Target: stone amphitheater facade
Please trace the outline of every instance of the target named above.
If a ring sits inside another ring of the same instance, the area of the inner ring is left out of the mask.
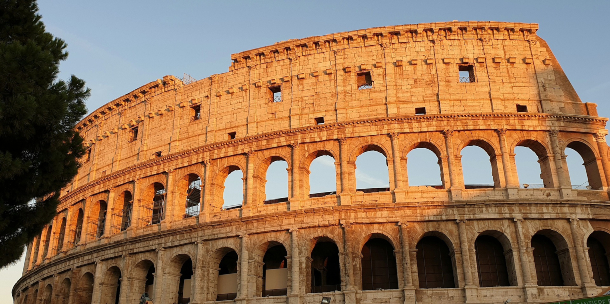
[[[610,223],[608,146],[605,141],[607,119],[598,117],[595,104],[581,102],[546,42],[536,35],[538,24],[491,22],[447,22],[375,28],[288,41],[232,55],[229,72],[190,82],[166,75],[96,109],[76,126],[89,149],[78,175],[62,192],[56,218],[28,247],[23,275],[13,288],[14,303],[96,303],[137,303],[145,290],[156,303],[210,303],[214,302],[314,304],[329,296],[331,303],[462,303],[543,302],[594,296],[609,284]],[[407,154],[415,148],[427,148],[437,155],[443,185],[433,187],[408,185]],[[355,159],[368,150],[385,155],[390,183],[387,189],[356,189]],[[475,145],[489,153],[494,183],[487,187],[464,185],[460,150]],[[322,155],[335,159],[337,193],[311,194],[309,188],[310,163]],[[544,186],[525,188],[518,180],[514,151],[517,146],[529,147],[538,157]],[[288,163],[288,198],[265,202],[266,171],[272,162],[280,160]],[[583,157],[589,183],[588,189],[572,189],[564,149],[573,148]],[[224,181],[235,170],[243,171],[243,204],[235,208],[223,208]]]

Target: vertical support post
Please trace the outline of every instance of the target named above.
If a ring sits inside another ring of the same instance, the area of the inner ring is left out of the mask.
[[[114,232],[112,228],[115,221],[114,220],[114,215],[113,217],[115,206],[115,193],[114,189],[111,189],[108,193],[107,201],[106,222],[104,228],[104,234],[103,232],[104,238],[106,238],[111,237]]]
[[[591,279],[589,275],[585,254],[583,246],[585,242],[581,233],[582,229],[580,229],[580,220],[577,218],[570,218],[570,227],[576,255],[577,259],[577,262],[581,279],[581,285],[584,297],[593,297],[598,293],[595,284],[592,284]]]
[[[205,265],[208,255],[206,251],[205,245],[203,241],[197,241],[196,243],[197,247],[196,260],[195,266],[193,288],[192,292],[193,296],[192,299],[193,299],[192,303],[203,303],[208,299],[205,299],[205,295],[208,294],[208,284],[203,284],[210,280],[204,276],[206,271]]]
[[[289,298],[289,304],[300,304],[300,281],[301,277],[300,272],[300,257],[298,247],[298,228],[294,228],[289,231],[291,235],[291,282]]]
[[[174,221],[174,217],[179,216],[181,211],[185,208],[185,204],[180,204],[180,202],[176,202],[175,179],[175,172],[172,168],[166,172],[166,193],[164,211],[165,213],[163,221],[161,221],[161,229],[169,229]]]
[[[247,245],[248,239],[248,235],[245,234],[240,236],[241,241],[240,243],[239,266],[239,273],[240,273],[237,299],[244,303],[246,302],[246,298],[248,298],[252,292],[251,293],[248,289],[249,265],[248,247]]]
[[[346,149],[347,144],[345,138],[339,139],[339,146],[340,154],[339,152],[340,172],[340,183],[341,187],[339,194],[339,201],[340,205],[351,205],[351,192],[352,184],[350,178],[351,172],[349,172],[351,168],[349,167],[348,162],[348,157]]]
[[[351,228],[351,223],[347,222],[341,222],[342,229],[343,243],[344,248],[343,260],[343,264],[345,268],[343,272],[345,277],[345,289],[342,288],[344,296],[344,303],[356,303],[356,294],[354,280],[353,257],[353,252],[350,240],[350,235],[349,231]]]
[[[288,170],[289,176],[289,202],[290,210],[295,210],[300,209],[300,195],[301,187],[299,186],[301,183],[301,170],[299,170],[299,165],[300,161],[299,156],[299,145],[300,144],[296,143],[291,145],[291,166]]]
[[[402,255],[403,283],[403,289],[404,303],[416,303],[415,289],[413,285],[412,275],[411,271],[410,254],[410,247],[408,235],[408,223],[398,223],[400,237],[400,241],[402,246],[401,250]]]
[[[454,131],[451,128],[446,130],[442,131],[442,133],[445,139],[445,143],[447,158],[447,164],[449,171],[450,182],[449,183],[449,187],[445,187],[450,189],[451,195],[451,200],[458,200],[462,198],[461,192],[463,188],[463,183],[462,178],[458,176],[458,170],[456,162],[456,158],[453,154],[453,143],[452,136]]]
[[[157,262],[155,266],[154,281],[154,293],[153,302],[163,303],[162,300],[163,299],[166,282],[164,282],[165,276],[165,267],[164,263],[165,253],[165,248],[157,248]]]
[[[561,198],[565,199],[572,198],[572,191],[569,176],[567,170],[567,166],[564,160],[564,153],[560,150],[558,136],[559,132],[556,130],[550,130],[549,135],[551,146],[559,184]]]
[[[500,146],[501,151],[503,168],[505,181],[507,189],[507,195],[508,199],[517,197],[518,193],[519,184],[516,171],[511,160],[509,148],[506,141],[506,129],[499,129],[494,131],[498,134]]]
[[[101,300],[103,284],[103,270],[102,272],[103,267],[102,263],[100,260],[96,260],[95,263],[95,269],[93,289],[92,295],[91,304],[100,304]]]
[[[599,153],[601,157],[602,168],[605,176],[607,186],[610,187],[610,161],[608,158],[608,146],[604,137],[608,134],[608,130],[604,129],[600,129],[595,135],[595,139],[597,143]]]
[[[530,247],[525,242],[523,235],[523,228],[522,226],[523,218],[514,218],[517,241],[523,277],[524,287],[524,296],[525,302],[532,302],[538,298],[538,294],[537,285],[534,281],[531,273],[531,269],[535,269],[535,265],[530,265],[529,260],[530,255],[531,257],[531,251]]]
[[[401,158],[399,147],[399,133],[391,133],[389,134],[391,141],[392,153],[393,175],[392,174],[393,181],[390,186],[395,188],[392,190],[394,194],[394,202],[404,202],[406,199],[406,193],[403,178],[404,175],[402,166],[401,165]]]
[[[242,211],[242,216],[246,216],[253,212],[252,208],[254,208],[254,170],[253,157],[254,151],[249,151],[246,155],[246,160],[247,166],[245,174],[245,183],[244,181],[245,188],[243,192],[245,196],[243,200]]]
[[[209,219],[213,201],[211,194],[212,186],[213,182],[209,179],[210,171],[210,161],[211,160],[207,159],[203,161],[204,167],[202,178],[202,183],[203,187],[202,192],[200,206],[201,211],[199,217],[199,222],[207,222]]]

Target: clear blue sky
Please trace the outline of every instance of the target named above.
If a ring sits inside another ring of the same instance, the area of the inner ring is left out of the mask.
[[[600,116],[610,117],[610,106],[605,97],[610,95],[609,57],[610,33],[606,20],[610,11],[610,1],[389,1],[174,1],[85,1],[45,0],[38,3],[48,31],[68,42],[69,59],[61,64],[60,78],[67,79],[71,73],[85,80],[92,93],[87,105],[90,111],[142,85],[168,75],[182,76],[184,72],[198,79],[228,71],[231,54],[285,40],[372,27],[457,20],[531,22],[540,24],[538,35],[547,41],[583,101],[597,103]],[[10,289],[21,273],[23,261],[15,266],[0,271],[0,303],[11,303]],[[384,177],[365,165],[358,163],[359,175],[364,183],[358,187],[376,187],[382,185]],[[476,178],[486,174],[476,171],[465,176],[474,183],[487,182]],[[520,182],[537,183],[536,176],[525,174]],[[573,184],[579,183],[583,176],[573,174]],[[469,158],[476,160],[479,156],[473,154],[464,157],[464,163]],[[320,161],[319,168],[329,168],[328,162]],[[434,183],[424,175],[420,183]],[[284,167],[275,171],[285,174]]]

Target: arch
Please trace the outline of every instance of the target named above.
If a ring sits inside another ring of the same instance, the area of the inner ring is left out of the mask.
[[[430,142],[417,142],[409,147],[407,154],[407,176],[409,177],[408,182],[409,186],[431,186],[437,188],[445,188],[442,160],[441,156],[442,154],[439,148],[434,144]],[[425,153],[435,155],[436,159],[436,165],[432,165],[429,160],[431,160],[432,156]],[[433,181],[425,177],[435,175],[439,177],[439,181]],[[409,163],[417,163],[418,165],[414,170],[415,166],[409,166]],[[422,166],[422,159],[426,167]],[[427,179],[424,181],[419,181],[422,179]]]
[[[238,255],[236,251],[230,248],[225,247],[218,250],[218,255],[222,256],[218,265],[218,271],[216,291],[216,301],[233,300],[237,297],[238,281]]]
[[[524,181],[531,186],[531,182],[528,179],[522,178],[522,172],[526,172],[525,170],[529,171],[536,167],[533,163],[527,162],[527,157],[523,158],[523,153],[518,153],[518,147],[520,147],[528,149],[536,155],[539,166],[540,172],[539,178],[541,179],[544,188],[553,188],[557,185],[554,184],[551,166],[551,159],[547,147],[537,140],[531,139],[523,139],[516,143],[513,149],[513,153],[515,156],[515,167],[518,173],[517,177],[519,178],[521,185]]]
[[[287,295],[287,283],[288,279],[287,258],[288,254],[284,246],[280,243],[271,241],[267,243],[267,249],[263,257],[262,272],[262,296],[283,296]]]
[[[200,212],[200,206],[202,198],[202,181],[200,175],[193,173],[191,173],[186,175],[179,181],[178,186],[178,201],[185,202],[185,206],[184,217],[186,218],[196,216],[198,216]]]
[[[465,189],[488,188],[500,188],[500,180],[496,149],[494,147],[491,143],[483,139],[471,139],[464,142],[459,151],[462,158],[462,170]],[[468,162],[470,155],[468,154],[476,153],[470,149],[466,150],[467,155],[463,154],[468,147],[477,147],[481,149],[489,156],[490,166],[490,170],[489,174],[491,175],[493,181],[493,185],[491,185],[486,182],[480,183],[478,177],[473,184],[468,182],[475,176],[487,175],[489,173],[483,173],[479,171],[482,170],[479,156],[475,156],[474,160],[477,164],[478,171],[472,170],[472,166],[464,166],[464,161]]]
[[[52,231],[53,228],[52,224],[48,226],[46,230],[46,237],[45,237],[43,253],[42,257],[43,261],[47,256],[49,250],[49,246],[51,241]]]
[[[398,289],[397,265],[394,254],[394,247],[390,241],[383,235],[374,233],[362,247],[361,252],[361,266],[362,290],[393,289]]]
[[[307,292],[315,293],[337,291],[341,291],[341,270],[339,254],[339,248],[333,240],[327,237],[320,237],[315,240],[315,245],[310,254],[311,259],[307,261],[311,264],[307,267],[310,272],[308,275],[310,283]]]
[[[154,288],[154,282],[155,266],[153,262],[146,259],[142,260],[136,264],[131,272],[130,276],[132,284],[131,289],[131,294],[128,295],[128,303],[139,303],[140,297],[146,292],[150,298],[154,300],[155,299]]]
[[[120,231],[124,231],[131,226],[133,209],[133,194],[129,191],[123,191],[117,200],[117,202],[121,205],[120,220]]]
[[[243,172],[244,172],[240,167],[233,165],[224,168],[219,174],[220,183],[218,183],[219,187],[219,193],[223,193],[221,197],[217,197],[220,199],[222,209],[230,209],[239,208],[243,206],[245,198],[245,180]],[[236,190],[241,189],[241,192]]]
[[[587,181],[590,188],[595,190],[602,189],[604,185],[601,178],[600,172],[597,161],[597,157],[595,151],[591,146],[584,142],[575,140],[567,144],[566,147],[572,149],[578,153],[582,157],[583,161],[583,165],[586,171]]]
[[[106,270],[104,275],[103,280],[101,295],[101,303],[118,304],[119,302],[121,291],[121,284],[122,274],[120,269],[116,266],[112,266]]]
[[[69,278],[64,278],[60,285],[58,295],[57,293],[58,299],[58,303],[70,303],[70,299],[71,281]]]
[[[447,242],[449,238],[439,233],[431,232],[424,235],[418,242],[416,246],[417,252],[416,256],[419,281],[419,288],[454,288],[458,286],[455,274],[455,257]]]
[[[304,162],[307,166],[307,176],[304,189],[306,193],[308,193],[310,198],[316,197],[320,197],[337,193],[337,172],[335,162],[336,162],[335,158],[331,152],[326,150],[319,150],[309,154]]]
[[[389,171],[387,159],[388,152],[381,146],[376,144],[365,144],[356,149],[354,155],[356,155],[354,163],[356,191],[361,191],[367,193],[389,191]],[[381,160],[379,155],[375,153],[380,153],[385,158],[385,162]],[[357,169],[359,165],[361,169]]]
[[[537,232],[531,239],[531,246],[534,248],[533,253],[538,285],[541,286],[575,286],[576,284],[572,267],[571,259],[568,245],[564,237],[557,232],[549,229],[545,229]]]
[[[47,284],[43,292],[42,304],[51,304],[52,299],[53,295],[53,288],[51,284]]]
[[[107,212],[107,204],[105,201],[101,200],[97,203],[98,207],[97,231],[96,236],[97,238],[101,238],[104,234],[106,224]]]
[[[75,295],[76,299],[76,303],[83,304],[91,304],[92,302],[93,291],[94,277],[91,272],[87,272],[81,276],[77,284]]]
[[[505,235],[497,231],[487,231],[480,234],[475,241],[475,247],[477,267],[477,271],[480,287],[517,286],[516,278],[511,279],[509,272],[509,264],[514,267],[511,263],[512,261],[512,251],[508,240]],[[502,243],[499,238],[503,239]]]
[[[185,304],[190,302],[192,291],[192,278],[194,271],[192,260],[189,254],[178,254],[171,259],[166,271],[169,279],[165,289],[168,293],[169,297],[169,303],[174,303]]]
[[[67,220],[65,216],[61,218],[60,229],[58,237],[57,246],[57,250],[58,254],[62,250],[65,236],[66,225],[66,222]]]
[[[288,202],[289,190],[289,175],[288,171],[289,162],[281,156],[273,156],[264,160],[259,166],[259,173],[257,176],[261,186],[265,186],[260,188],[261,192],[261,198],[264,198],[264,204],[270,204],[284,202]],[[281,191],[276,189],[285,189]],[[274,190],[269,191],[274,188]]]
[[[587,239],[588,254],[595,284],[598,286],[610,286],[610,262],[608,253],[610,253],[610,234],[604,231],[594,231]]]
[[[145,208],[149,210],[150,217],[149,224],[153,225],[161,223],[165,219],[166,203],[166,196],[167,192],[165,187],[162,183],[157,182],[150,184],[147,188],[144,196]]]
[[[79,243],[81,239],[83,226],[84,217],[84,213],[82,208],[79,208],[77,213],[77,217],[73,242],[75,245]]]

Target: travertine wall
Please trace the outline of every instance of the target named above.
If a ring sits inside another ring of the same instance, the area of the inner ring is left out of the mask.
[[[610,230],[607,188],[610,178],[605,125],[608,119],[597,117],[595,104],[582,103],[545,42],[536,35],[537,24],[485,22],[450,22],[377,28],[288,41],[233,55],[229,72],[186,84],[171,75],[150,83],[94,111],[77,126],[91,151],[71,185],[62,191],[62,199],[49,241],[41,237],[29,246],[24,275],[13,288],[15,303],[48,303],[105,302],[116,278],[121,277],[121,304],[137,301],[144,265],[155,264],[155,303],[175,303],[181,264],[190,257],[193,264],[192,303],[215,301],[217,265],[229,248],[238,252],[238,303],[319,303],[323,294],[308,293],[308,259],[318,237],[329,238],[340,250],[341,291],[326,293],[336,303],[377,303],[452,302],[456,303],[543,302],[593,295],[601,289],[595,285],[586,246],[590,233]],[[452,251],[457,288],[419,289],[416,255],[417,242],[426,235],[440,236]],[[363,244],[374,237],[382,237],[392,244],[397,262],[399,289],[362,291],[360,260]],[[480,288],[474,242],[480,234],[491,234],[500,239],[508,254],[513,286]],[[538,287],[530,239],[537,233],[546,233],[571,264],[562,266],[567,287]],[[270,243],[283,245],[288,253],[288,296],[260,297],[261,260]],[[374,149],[387,158],[390,190],[370,193],[356,190],[355,161],[360,154]],[[415,148],[429,148],[439,157],[443,188],[409,187],[406,155]],[[464,184],[460,158],[463,147],[477,145],[489,153],[495,186],[475,189]],[[309,197],[309,166],[321,154],[335,158],[337,194]],[[520,188],[514,159],[516,146],[528,146],[538,155],[545,188]],[[265,174],[270,163],[279,159],[288,162],[289,196],[284,202],[265,204]],[[244,200],[242,208],[223,210],[223,192],[226,176],[236,168],[244,172]],[[572,190],[564,152],[567,147],[577,150],[584,159],[591,190]],[[188,174],[196,174],[202,181],[201,213],[197,216],[184,218]],[[164,221],[151,225],[154,182],[167,188]],[[132,225],[125,230],[121,229],[124,190],[133,194]],[[98,231],[99,200],[107,203],[108,209],[102,236]],[[358,74],[369,72],[373,82],[370,88],[358,89]],[[80,240],[76,242],[78,210],[85,212]],[[468,83],[459,80],[459,67],[473,71]],[[281,101],[275,102],[270,88],[281,86]],[[62,220],[66,221],[63,243],[59,245]],[[136,140],[130,140],[135,126],[139,132]],[[425,115],[414,115],[424,106]]]

